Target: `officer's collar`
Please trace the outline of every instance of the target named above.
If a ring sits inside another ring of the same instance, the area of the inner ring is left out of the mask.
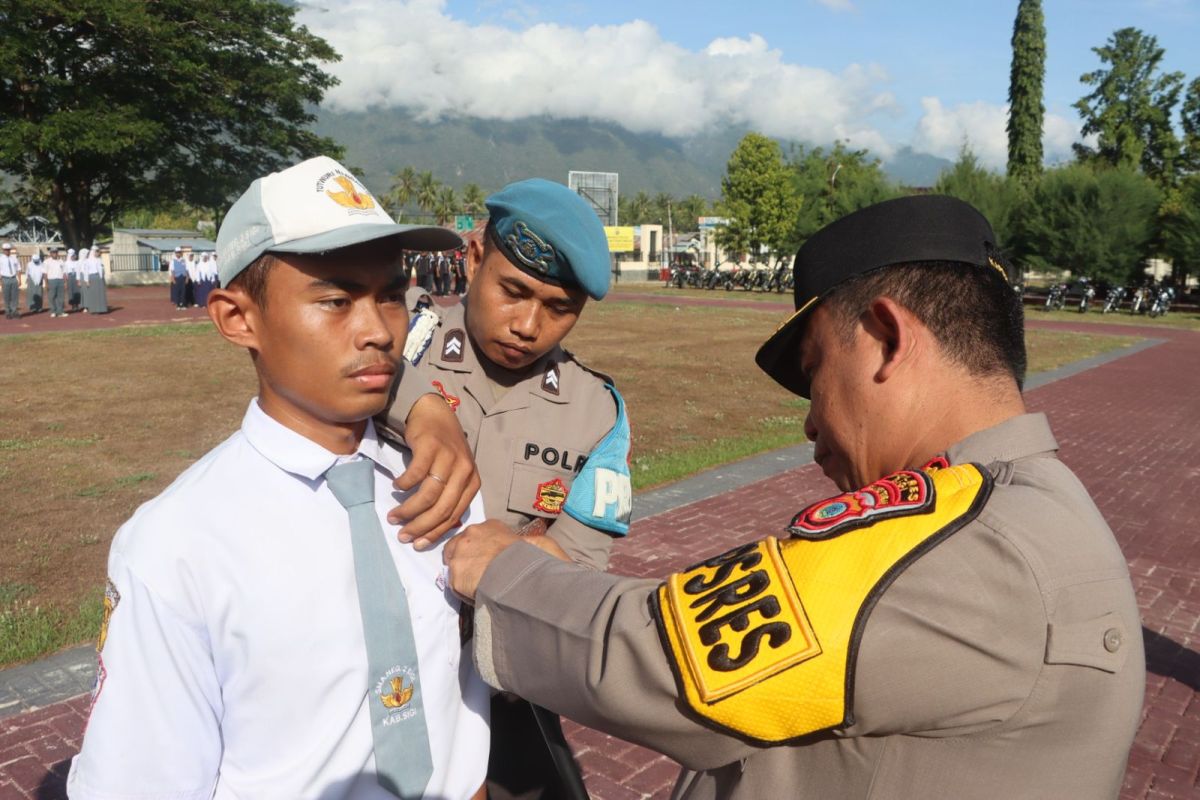
[[[1031,413],[1013,417],[989,428],[974,433],[947,449],[948,460],[952,464],[973,462],[985,464],[997,461],[1011,461],[1037,455],[1055,453],[1058,449],[1058,444],[1052,433],[1045,413]]]

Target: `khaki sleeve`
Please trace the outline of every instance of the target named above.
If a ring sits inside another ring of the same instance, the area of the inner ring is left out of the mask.
[[[409,414],[417,401],[425,394],[437,394],[429,382],[428,377],[420,366],[411,364],[406,360],[402,360],[402,370],[390,403],[384,414],[384,422],[388,430],[399,436],[403,436]]]
[[[1003,536],[977,520],[911,565],[884,594],[865,625],[855,679],[854,708],[856,724],[842,734],[851,736],[919,732],[923,735],[957,735],[998,726],[1015,714],[1027,700],[1041,671],[1046,650],[1047,620],[1039,584],[1021,552]]]
[[[575,563],[602,572],[607,569],[613,544],[613,536],[603,531],[587,526],[566,514],[561,514],[547,530],[547,535],[563,548]]]
[[[476,594],[474,651],[480,674],[494,687],[512,692],[581,723],[662,752],[693,770],[711,769],[746,757],[757,749],[734,736],[718,732],[685,715],[648,603],[658,582],[618,577],[554,559],[531,545],[519,542],[503,551],[488,568]]]

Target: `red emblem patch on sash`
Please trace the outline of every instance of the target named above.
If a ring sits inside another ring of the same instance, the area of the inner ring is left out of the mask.
[[[556,478],[551,481],[539,484],[537,488],[537,496],[533,505],[533,509],[549,514],[559,514],[567,497],[568,491],[561,479]]]
[[[823,538],[835,532],[841,532],[872,524],[880,517],[920,513],[931,506],[934,496],[933,484],[928,474],[918,471],[904,470],[881,479],[859,490],[845,493],[813,504],[795,515],[787,530],[794,536],[808,538]]]

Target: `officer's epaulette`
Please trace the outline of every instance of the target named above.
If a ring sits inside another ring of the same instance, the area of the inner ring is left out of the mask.
[[[612,377],[583,363],[576,355],[566,349],[560,347],[565,361],[569,361],[573,363],[584,371],[599,379],[605,384],[615,387],[615,382]]]
[[[990,494],[993,480],[985,469],[972,463],[935,469],[900,471],[861,489],[815,503],[794,516],[784,540],[769,537],[716,556],[668,578],[651,598],[651,609],[683,700],[703,721],[755,741],[774,744],[852,724],[855,665],[866,623],[879,598],[903,570],[979,515]]]

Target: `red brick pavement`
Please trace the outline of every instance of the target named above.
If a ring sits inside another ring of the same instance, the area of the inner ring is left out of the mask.
[[[1200,504],[1200,374],[1200,333],[1111,326],[1111,332],[1128,335],[1136,332],[1165,339],[1166,343],[1029,392],[1028,405],[1049,415],[1062,448],[1061,455],[1081,476],[1110,522],[1129,561],[1144,619],[1149,670],[1143,719],[1130,760],[1121,800],[1165,800],[1200,797],[1200,546],[1194,509]],[[637,576],[660,576],[736,544],[778,530],[796,509],[831,492],[831,484],[811,465],[635,523],[631,537],[615,547],[613,571]],[[60,798],[68,757],[78,748],[86,696],[0,721],[0,798]],[[630,800],[667,797],[677,770],[667,758],[568,722],[568,735],[583,767],[592,797],[598,800]],[[1107,326],[1087,325],[1087,331],[1106,332]],[[1034,321],[1036,327],[1074,327]],[[751,520],[745,509],[758,509],[759,516]],[[763,498],[788,498],[771,506]]]

